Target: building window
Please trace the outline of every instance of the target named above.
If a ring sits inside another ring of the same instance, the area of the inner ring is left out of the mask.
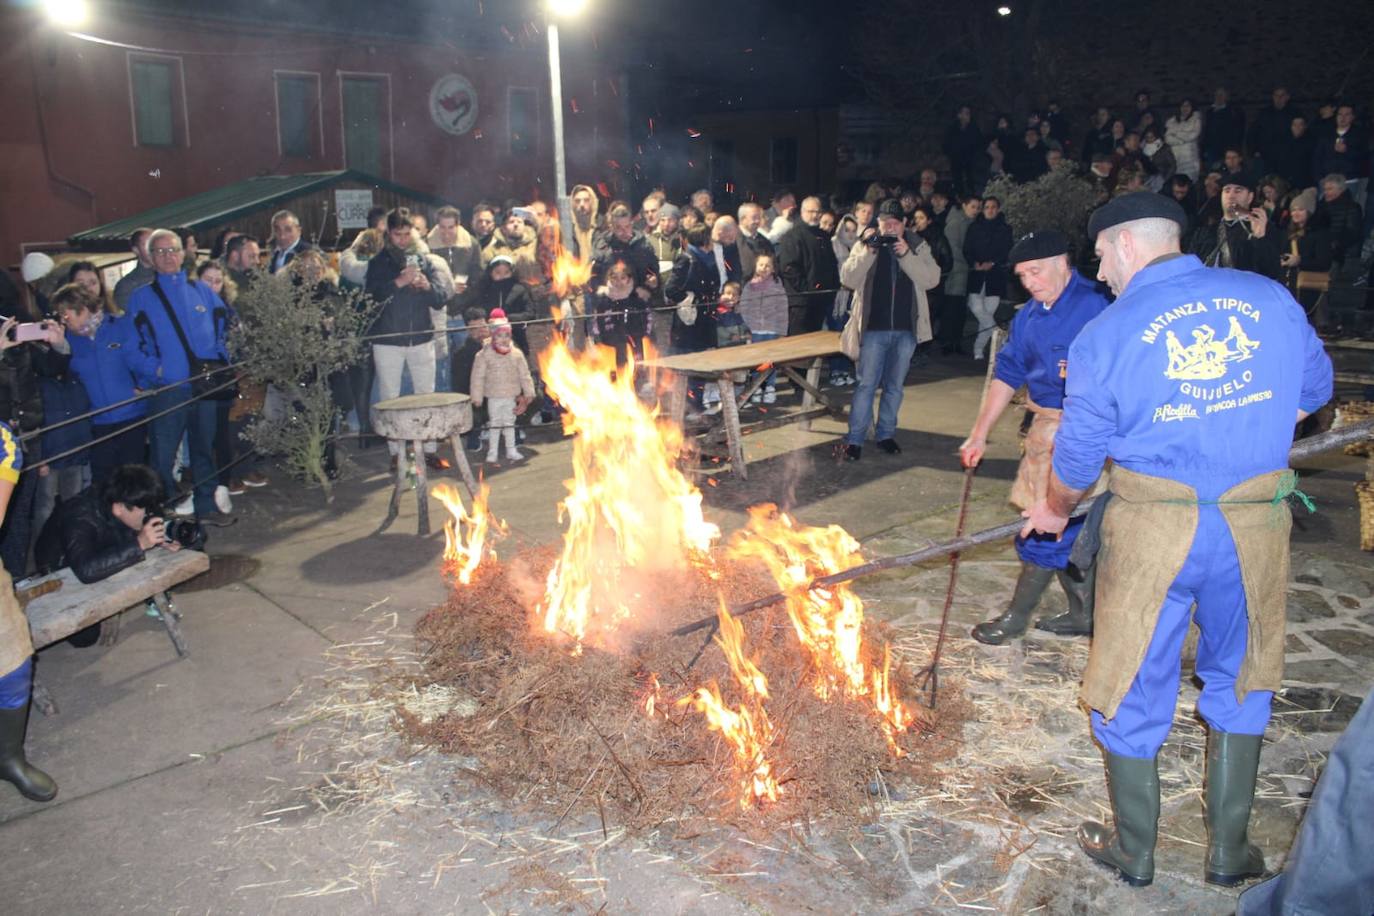
[[[509,146],[511,155],[527,157],[533,156],[537,150],[538,110],[538,98],[536,90],[511,88],[509,92],[508,122],[509,128]]]
[[[276,78],[279,142],[279,152],[283,157],[312,158],[317,155],[317,140],[320,131],[319,120],[319,87],[318,76],[313,74],[289,74],[277,73]]]
[[[176,145],[176,105],[179,63],[172,59],[143,57],[131,58],[129,62],[136,145],[154,147],[170,147]]]
[[[389,109],[386,86],[380,78],[364,75],[341,76],[341,90],[344,131],[345,164],[348,169],[358,170],[372,176],[385,177],[384,162],[383,130],[388,132],[386,139],[389,148]]]
[[[771,141],[770,154],[770,171],[771,183],[776,186],[793,184],[797,181],[798,163],[798,144],[796,138],[775,138]]]

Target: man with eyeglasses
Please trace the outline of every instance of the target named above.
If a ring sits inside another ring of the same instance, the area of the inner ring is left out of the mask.
[[[183,434],[189,436],[190,470],[195,487],[191,498],[176,507],[177,513],[193,512],[197,517],[215,512],[214,493],[217,482],[213,457],[217,402],[207,398],[193,398],[191,385],[192,359],[229,361],[226,339],[230,310],[205,283],[190,278],[181,270],[183,249],[176,232],[159,228],[149,235],[148,249],[156,275],[152,283],[136,291],[129,301],[128,314],[136,334],[135,383],[140,390],[159,389],[186,381],[150,397],[150,463],[161,479],[165,494],[179,492],[171,470]],[[217,381],[229,382],[229,374],[223,372]]]

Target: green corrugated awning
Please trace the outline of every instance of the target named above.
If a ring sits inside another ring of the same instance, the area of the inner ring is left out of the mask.
[[[259,176],[194,195],[72,235],[67,242],[73,248],[87,250],[104,250],[127,247],[128,236],[140,226],[173,228],[186,227],[198,232],[217,228],[246,214],[272,208],[284,201],[346,182],[360,183],[438,205],[445,202],[432,195],[401,186],[355,170],[337,170],[302,174]]]

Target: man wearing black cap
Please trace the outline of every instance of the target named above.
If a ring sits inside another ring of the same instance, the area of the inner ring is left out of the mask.
[[[849,427],[845,442],[845,459],[858,461],[873,414],[875,394],[882,389],[876,428],[877,446],[891,455],[902,451],[894,438],[899,409],[903,399],[906,374],[917,345],[933,338],[927,292],[940,283],[940,270],[927,243],[913,231],[904,231],[904,214],[899,200],[887,199],[878,208],[877,227],[865,229],[840,269],[839,281],[853,291],[849,321],[840,341],[846,356],[857,361],[858,380],[850,410]]]
[[[1119,197],[1094,213],[1088,227],[1100,260],[1099,273],[1119,298],[1081,332],[1070,349],[1066,394],[1048,494],[1028,511],[1024,532],[1063,533],[1071,511],[1111,458],[1108,484],[1113,496],[1102,522],[1094,637],[1081,691],[1095,736],[1104,747],[1114,826],[1087,821],[1077,832],[1081,848],[1136,887],[1152,882],[1160,798],[1156,757],[1173,721],[1179,688],[1180,652],[1191,620],[1201,629],[1195,670],[1204,683],[1196,708],[1209,727],[1204,795],[1208,840],[1204,879],[1229,887],[1264,872],[1263,856],[1247,839],[1261,743],[1283,667],[1291,518],[1284,501],[1296,484],[1287,462],[1294,424],[1329,401],[1332,389],[1332,365],[1301,308],[1281,285],[1249,272],[1210,268],[1178,249],[1184,215],[1176,202],[1159,194],[1137,193]]]
[[[1210,267],[1227,267],[1255,272],[1275,280],[1281,276],[1280,258],[1282,245],[1278,232],[1269,230],[1267,212],[1261,207],[1252,207],[1254,195],[1254,179],[1245,171],[1224,176],[1220,199],[1220,212],[1211,219],[1205,219],[1193,233],[1188,249]]]
[[[1014,272],[1031,296],[1012,321],[1009,341],[996,356],[995,372],[970,435],[959,450],[965,468],[979,464],[985,451],[988,435],[1021,386],[1027,385],[1034,421],[1024,443],[1024,452],[1009,499],[1019,509],[1027,509],[1045,494],[1049,484],[1054,437],[1060,422],[1070,346],[1084,326],[1107,308],[1108,299],[1070,266],[1068,238],[1059,230],[1049,229],[1027,234],[1014,245],[1008,258]],[[1037,628],[1061,635],[1088,635],[1092,633],[1093,570],[1068,569],[1069,553],[1081,527],[1081,518],[1070,523],[1061,537],[1038,535],[1016,538],[1016,549],[1022,565],[1010,607],[998,617],[975,626],[971,635],[984,644],[1001,645],[1025,632],[1030,616],[1056,573],[1068,599],[1067,613],[1038,621]]]

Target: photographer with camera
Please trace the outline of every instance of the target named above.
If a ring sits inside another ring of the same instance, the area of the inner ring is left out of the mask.
[[[904,214],[898,200],[888,199],[879,206],[877,227],[865,229],[840,270],[840,283],[854,291],[849,321],[841,337],[842,350],[857,363],[858,381],[850,411],[849,428],[845,441],[845,459],[857,462],[872,418],[875,395],[882,388],[876,432],[877,446],[890,455],[901,451],[894,437],[909,364],[918,344],[932,339],[927,291],[938,286],[942,274],[929,245],[914,231],[904,231]]]
[[[118,467],[102,485],[90,489],[60,509],[60,557],[53,557],[48,546],[42,559],[53,568],[69,565],[79,581],[86,584],[100,581],[142,561],[148,551],[160,548],[173,552],[187,545],[195,549],[204,543],[194,524],[181,521],[170,524],[158,513],[164,502],[158,475],[147,465],[129,464]]]
[[[1282,243],[1279,230],[1270,231],[1268,214],[1263,207],[1254,206],[1255,182],[1249,173],[1242,171],[1224,176],[1220,197],[1220,209],[1211,211],[1210,217],[1199,217],[1202,221],[1192,236],[1189,252],[1197,255],[1206,266],[1251,271],[1276,280],[1281,278],[1280,258]]]

